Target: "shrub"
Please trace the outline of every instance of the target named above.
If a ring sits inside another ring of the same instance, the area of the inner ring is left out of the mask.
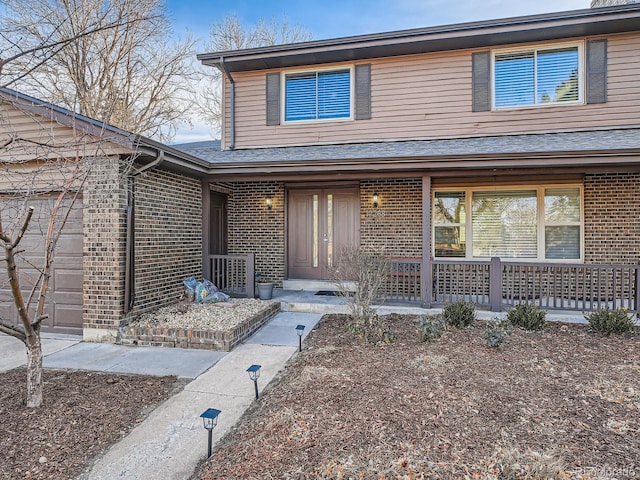
[[[505,342],[513,329],[510,321],[506,318],[495,318],[492,320],[488,321],[485,330],[485,336],[488,346],[496,348]]]
[[[446,329],[446,322],[442,314],[432,315],[426,314],[428,315],[421,315],[418,320],[419,322],[418,330],[422,341],[426,341],[438,338],[443,334]]]
[[[520,327],[526,330],[533,331],[540,330],[544,327],[545,323],[546,312],[542,310],[534,304],[526,303],[517,304],[508,312],[507,317],[509,321],[512,325]]]
[[[347,324],[347,329],[366,342],[373,344],[388,344],[392,342],[397,338],[396,334],[388,323],[384,318],[374,314],[374,315],[365,320],[360,322],[352,321]]]
[[[606,308],[583,315],[591,327],[595,331],[606,335],[623,333],[632,330],[635,324],[632,317],[628,314],[626,309],[619,308],[612,310]]]
[[[442,313],[445,320],[446,324],[459,328],[465,327],[471,325],[476,318],[475,306],[471,303],[467,303],[462,300],[455,303],[448,304],[444,307]]]
[[[347,325],[349,330],[370,343],[389,343],[397,337],[388,324],[380,317],[376,313],[373,307],[374,301],[381,301],[382,299],[389,269],[389,264],[382,252],[367,252],[358,247],[347,247],[342,249],[337,256],[336,261],[330,271],[330,277],[338,289],[338,293],[345,301],[351,315],[351,322]]]

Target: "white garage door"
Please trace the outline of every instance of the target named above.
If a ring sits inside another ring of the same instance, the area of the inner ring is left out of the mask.
[[[42,331],[49,332],[82,334],[82,287],[83,283],[82,266],[82,248],[83,244],[82,223],[82,199],[78,198],[71,212],[58,243],[52,268],[51,277],[45,310],[49,317],[43,323]],[[36,277],[36,268],[42,265],[44,246],[43,236],[46,230],[54,197],[48,196],[29,203],[37,209],[28,230],[20,244],[22,253],[18,263],[22,292],[26,299],[30,293],[30,289]],[[6,264],[4,260],[0,266],[0,318],[20,323],[7,280]],[[11,210],[7,202],[0,199],[3,211],[3,220],[12,215],[15,210]]]

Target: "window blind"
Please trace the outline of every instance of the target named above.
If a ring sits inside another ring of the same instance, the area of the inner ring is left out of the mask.
[[[348,118],[351,114],[351,82],[349,69],[340,71],[316,72],[287,75],[285,82],[285,120],[290,121],[323,119],[336,118]]]
[[[537,191],[525,191],[473,192],[472,201],[472,224],[473,256],[477,257],[532,258],[537,258]]]

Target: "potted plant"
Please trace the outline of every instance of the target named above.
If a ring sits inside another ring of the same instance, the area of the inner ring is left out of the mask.
[[[272,298],[275,282],[269,282],[268,279],[262,277],[261,273],[256,273],[255,277],[256,279],[256,285],[258,298],[262,300],[269,300]]]

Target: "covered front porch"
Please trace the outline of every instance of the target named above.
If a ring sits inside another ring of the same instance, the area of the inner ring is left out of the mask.
[[[623,308],[634,313],[640,313],[640,297],[638,289],[640,282],[640,265],[555,264],[549,263],[507,262],[495,257],[489,261],[477,262],[442,260],[389,259],[390,267],[384,295],[380,300],[381,304],[407,307],[436,308],[459,301],[472,302],[479,308],[493,312],[500,312],[518,303],[526,302],[534,304],[545,310],[583,312],[605,309]],[[208,256],[208,269],[206,274],[225,291],[233,295],[254,297],[255,288],[255,254],[245,256],[213,255]],[[309,290],[276,289],[277,297],[299,296],[294,303],[303,303],[325,305],[341,305],[335,297],[316,294],[322,289],[332,289],[331,283],[308,282]],[[296,286],[305,287],[305,282],[297,282]]]
[[[278,289],[293,281],[327,280],[329,267],[342,245],[357,245],[365,251],[383,251],[393,266],[387,280],[384,303],[402,303],[430,308],[463,299],[489,311],[500,311],[520,302],[533,302],[545,309],[577,312],[620,307],[637,313],[640,248],[640,199],[636,194],[640,181],[640,166],[621,132],[583,132],[559,134],[370,144],[351,146],[337,145],[224,152],[217,158],[215,173],[203,180],[203,274],[234,295],[253,295],[257,273],[262,281],[274,282]],[[577,139],[589,140],[576,149]]]

